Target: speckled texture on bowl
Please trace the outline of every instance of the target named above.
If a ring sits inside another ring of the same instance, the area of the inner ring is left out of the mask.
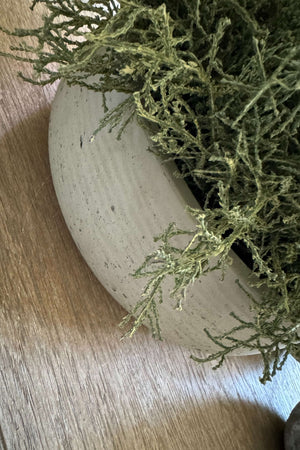
[[[173,166],[163,164],[147,149],[151,143],[144,130],[135,123],[130,124],[120,140],[116,140],[116,132],[103,129],[90,144],[89,139],[104,113],[102,106],[102,95],[77,86],[69,88],[63,81],[59,87],[52,109],[49,133],[49,148],[51,168],[56,193],[66,222],[76,244],[95,275],[116,300],[128,311],[139,300],[145,283],[144,279],[135,279],[130,275],[144,260],[145,256],[154,250],[153,236],[159,235],[172,221],[184,229],[192,229],[195,223],[184,208],[188,204],[196,206],[196,201],[182,180],[175,179],[172,175]],[[190,290],[183,311],[175,311],[175,302],[166,295],[163,304],[159,306],[160,321],[163,337],[183,345],[206,352],[216,350],[215,346],[202,330],[206,327],[213,333],[219,334],[237,324],[228,314],[233,310],[246,320],[250,318],[249,300],[235,282],[237,278],[241,281],[246,279],[248,270],[241,260],[233,254],[233,264],[228,271],[224,281],[220,281],[221,273],[213,272],[196,282]],[[107,96],[109,106],[118,104],[124,95],[114,92]]]

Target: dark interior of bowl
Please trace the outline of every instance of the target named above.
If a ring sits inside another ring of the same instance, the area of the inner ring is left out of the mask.
[[[253,263],[252,254],[245,244],[245,243],[240,240],[238,240],[232,245],[232,249],[246,265],[250,270],[253,270]],[[189,188],[193,194],[199,204],[203,209],[205,198],[204,194],[195,183],[191,176],[186,176],[185,180]],[[179,171],[182,172],[182,163],[177,160],[176,165]],[[211,202],[214,206],[218,206],[218,202],[217,198],[211,198]]]

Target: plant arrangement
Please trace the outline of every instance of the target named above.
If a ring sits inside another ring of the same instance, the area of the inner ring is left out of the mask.
[[[133,323],[125,336],[131,336],[145,320],[150,323],[154,337],[161,338],[157,305],[168,295],[174,298],[175,307],[182,309],[191,283],[213,270],[220,270],[224,277],[231,262],[229,251],[233,248],[251,268],[250,285],[259,289],[260,300],[251,297],[254,319],[248,323],[232,312],[238,325],[221,336],[207,335],[220,347],[218,352],[202,359],[192,356],[195,361],[217,360],[218,368],[227,355],[237,348],[258,349],[263,359],[264,369],[261,380],[264,384],[281,369],[290,353],[299,359],[300,299],[300,192],[299,92],[300,84],[300,2],[296,0],[150,0],[108,0],[97,3],[87,0],[34,0],[32,10],[38,2],[44,4],[48,12],[41,27],[29,30],[1,31],[24,38],[19,46],[12,48],[12,57],[33,64],[34,78],[24,80],[43,85],[64,77],[69,85],[75,84],[104,93],[113,90],[128,93],[127,99],[105,115],[95,133],[105,126],[119,127],[119,136],[132,118],[137,117],[141,126],[146,127],[153,143],[151,150],[164,161],[173,160],[178,168],[174,176],[184,178],[199,202],[199,208],[188,210],[195,217],[195,230],[180,230],[173,223],[154,240],[159,244],[135,272],[135,277],[145,277],[145,289],[140,301],[121,324]],[[189,243],[183,247],[174,246],[173,236],[186,235]],[[168,276],[173,279],[174,287],[171,293],[163,292],[163,283]],[[249,330],[248,337],[242,340],[235,337],[238,330]],[[37,38],[35,47],[26,42],[27,36]]]

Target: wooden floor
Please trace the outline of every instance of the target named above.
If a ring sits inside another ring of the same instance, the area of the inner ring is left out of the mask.
[[[125,311],[111,298],[89,270],[71,239],[58,206],[51,180],[47,150],[47,131],[50,106],[56,86],[42,88],[24,83],[16,76],[21,67],[29,75],[30,69],[12,60],[0,58],[0,152],[1,156],[0,187],[0,333],[1,337],[0,358],[0,447],[4,449],[34,449],[181,450],[274,450],[282,448],[282,428],[291,410],[300,398],[300,366],[291,358],[272,383],[263,386],[257,381],[263,367],[258,356],[233,358],[218,372],[211,371],[212,363],[201,367],[192,362],[186,350],[172,344],[154,342],[146,329],[140,330],[133,339],[120,342],[121,333],[117,326]],[[28,8],[29,0],[0,0],[0,25],[8,27],[30,27],[39,23],[40,8],[35,15]],[[17,41],[0,33],[1,51]]]

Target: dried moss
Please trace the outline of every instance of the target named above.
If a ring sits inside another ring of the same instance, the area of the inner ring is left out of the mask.
[[[63,77],[71,84],[78,84],[104,93],[114,89],[130,94],[128,100],[113,111],[99,124],[99,129],[109,123],[113,126],[131,119],[124,111],[135,113],[152,136],[153,150],[164,159],[173,159],[178,165],[178,176],[184,177],[201,195],[202,209],[189,210],[198,223],[195,230],[178,230],[173,223],[158,239],[159,248],[149,255],[134,275],[148,278],[143,298],[122,323],[135,319],[128,336],[149,318],[154,336],[160,337],[157,303],[163,301],[162,281],[169,276],[174,280],[173,296],[177,307],[184,307],[183,300],[191,283],[210,270],[225,270],[230,262],[228,254],[234,244],[243,243],[250,251],[253,269],[250,285],[267,287],[267,292],[259,303],[252,299],[256,316],[253,322],[247,322],[233,314],[237,321],[237,327],[222,336],[209,336],[220,348],[219,352],[205,359],[193,358],[198,361],[219,360],[218,367],[232,350],[238,348],[258,349],[263,357],[264,369],[261,381],[266,382],[280,369],[290,353],[299,356],[300,294],[300,212],[299,189],[300,167],[299,125],[300,51],[300,2],[296,0],[213,0],[121,1],[120,10],[114,1],[93,2],[40,0],[49,10],[42,27],[32,30],[17,30],[12,33],[20,37],[33,36],[37,39],[36,47],[28,46],[23,40],[19,47],[13,48],[15,58],[32,63],[37,78],[29,81],[44,85]],[[181,232],[191,240],[187,248],[176,248],[171,239]],[[237,339],[237,331],[248,328],[251,337],[244,340]],[[218,258],[213,268],[209,264],[212,256]],[[97,76],[97,81],[88,82],[89,75]]]

